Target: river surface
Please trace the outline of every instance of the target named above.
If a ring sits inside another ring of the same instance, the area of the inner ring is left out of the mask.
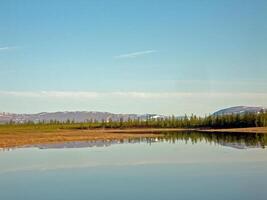
[[[267,143],[267,135],[259,134],[209,133],[181,132],[179,133],[168,133],[162,138],[143,138],[131,140],[122,140],[82,142],[76,142],[38,145],[14,149],[1,149],[0,154],[0,200],[90,200],[113,200],[117,199],[128,200],[142,199],[147,200],[191,200],[195,199],[212,200],[267,200],[267,151],[265,147]]]

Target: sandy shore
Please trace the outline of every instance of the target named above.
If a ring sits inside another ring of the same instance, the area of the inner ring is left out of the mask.
[[[80,141],[105,140],[115,140],[136,138],[147,137],[160,137],[164,135],[160,132],[192,131],[208,132],[217,133],[223,132],[246,133],[263,133],[267,134],[267,127],[255,127],[251,128],[242,128],[220,129],[170,129],[113,129],[101,129],[79,130],[71,130],[61,129],[50,131],[41,130],[35,129],[15,129],[17,128],[1,129],[0,132],[0,148],[4,148],[21,147],[26,145],[43,144],[63,142]]]
[[[56,143],[60,142],[81,141],[104,140],[109,140],[118,139],[116,140],[125,139],[137,138],[146,137],[159,137],[161,136],[160,132],[183,131],[186,129],[105,129],[83,130],[59,130],[46,132],[41,130],[29,130],[16,130],[2,131],[0,134],[0,148],[23,147],[21,146],[36,144]]]

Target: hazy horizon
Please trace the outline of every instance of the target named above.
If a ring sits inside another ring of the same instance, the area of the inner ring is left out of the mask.
[[[1,37],[0,44],[0,112],[23,113],[30,113],[64,111],[101,111],[116,113],[154,113],[168,115],[177,115],[190,114],[205,115],[220,109],[233,106],[260,106],[267,107],[267,20],[267,1],[262,0],[250,1],[237,0],[229,1],[213,1],[209,0],[201,1],[155,1],[151,0],[121,1],[39,1],[27,0],[25,1],[0,1],[0,8]]]
[[[195,113],[193,112],[189,113],[189,112],[175,114],[161,113],[153,113],[141,112],[137,113],[129,112],[113,112],[106,110],[68,110],[46,110],[45,112],[45,110],[37,112],[12,112],[1,110],[0,109],[0,113],[11,114],[34,114],[47,113],[66,112],[99,112],[117,114],[138,114],[136,115],[152,114],[170,116],[174,115],[175,116],[182,116],[187,115],[189,116],[193,114],[193,115],[202,116],[202,117],[208,115],[209,115],[221,110],[228,109],[241,106],[242,107],[262,107],[266,109],[267,109],[267,107],[262,106],[244,105],[235,105],[237,106],[225,107],[221,107],[208,113],[202,114]]]

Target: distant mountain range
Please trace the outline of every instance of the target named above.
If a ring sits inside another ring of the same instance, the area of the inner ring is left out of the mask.
[[[29,121],[38,122],[43,122],[41,121],[49,122],[50,120],[54,120],[58,121],[63,122],[68,120],[77,122],[96,121],[117,121],[121,120],[125,121],[129,119],[136,119],[145,120],[149,118],[164,118],[167,116],[152,114],[145,114],[141,115],[135,114],[117,114],[106,112],[93,112],[81,111],[78,111],[74,112],[50,112],[52,113],[45,112],[34,114],[24,114],[4,113],[0,113],[0,123],[6,123],[12,121],[18,123],[24,123]]]
[[[266,112],[267,110],[267,108],[261,107],[257,107],[241,106],[234,106],[236,107],[232,107],[220,110],[212,114],[215,115],[225,115],[234,114],[251,113],[258,113],[264,111],[262,112]]]
[[[142,120],[151,119],[163,119],[169,117],[164,115],[150,114],[117,114],[106,112],[97,112],[78,111],[74,112],[50,112],[52,113],[45,112],[34,114],[24,114],[4,113],[0,113],[0,123],[6,123],[12,121],[18,123],[24,123],[30,121],[37,122],[42,121],[49,122],[50,120],[54,120],[58,121],[63,122],[68,120],[77,122],[96,121],[117,121],[121,120],[125,121],[129,119],[138,119]],[[262,107],[255,107],[239,106],[235,106],[237,107],[232,107],[220,110],[212,114],[215,115],[240,114],[248,112],[251,113],[257,113],[263,111],[267,112],[267,109]],[[178,116],[176,118],[182,118],[184,117]]]

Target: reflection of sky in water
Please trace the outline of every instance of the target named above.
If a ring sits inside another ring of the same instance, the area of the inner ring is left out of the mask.
[[[257,199],[263,199],[267,194],[266,190],[267,166],[267,150],[260,148],[238,149],[226,146],[201,142],[194,144],[178,141],[174,144],[167,142],[158,142],[151,144],[146,143],[122,144],[113,145],[106,147],[50,149],[26,148],[0,152],[0,199],[98,199],[178,199],[178,195],[182,199],[193,199],[197,198],[214,199],[253,199],[253,193],[257,192]]]

